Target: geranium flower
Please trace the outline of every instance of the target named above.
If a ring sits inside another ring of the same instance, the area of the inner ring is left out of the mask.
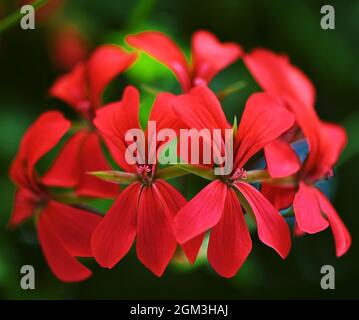
[[[102,135],[118,165],[127,172],[116,172],[120,177],[132,181],[118,197],[113,205],[93,234],[91,244],[93,253],[95,258],[101,266],[111,268],[115,265],[128,253],[136,237],[136,249],[139,260],[157,276],[161,276],[173,255],[176,249],[177,244],[172,231],[172,223],[174,216],[186,202],[183,196],[173,187],[158,176],[157,166],[153,164],[136,163],[132,165],[127,162],[125,156],[127,147],[131,144],[124,139],[129,129],[141,129],[139,121],[139,91],[135,88],[130,86],[126,88],[121,102],[111,104],[98,111],[94,123]],[[170,102],[174,97],[170,94],[163,93],[156,98],[148,121],[156,121],[156,129],[171,128],[175,120],[170,115]],[[190,256],[192,249],[191,243],[184,248]],[[152,139],[145,129],[146,142],[147,146],[148,139]],[[158,146],[164,144],[159,142]]]
[[[255,188],[247,182],[250,173],[245,170],[246,163],[266,145],[278,137],[292,126],[294,122],[294,116],[282,106],[280,100],[276,99],[265,93],[259,93],[251,96],[248,100],[238,129],[234,136],[234,163],[233,170],[229,175],[217,177],[201,191],[186,205],[179,211],[174,220],[174,230],[176,238],[182,244],[194,238],[203,238],[205,232],[211,229],[208,248],[208,259],[213,268],[221,275],[225,277],[231,277],[235,275],[251,251],[252,243],[245,221],[241,205],[245,207],[247,213],[254,214],[257,225],[259,238],[266,244],[276,250],[282,258],[286,257],[290,249],[291,243],[289,229],[284,219],[266,198]],[[193,89],[188,93],[177,98],[173,101],[173,109],[185,126],[199,130],[206,128],[211,129],[226,129],[231,128],[215,95],[206,86],[200,86]]]
[[[95,178],[86,173],[98,170],[111,170],[102,151],[100,142],[100,138],[93,126],[93,121],[96,111],[102,106],[102,102],[101,98],[105,88],[114,77],[131,66],[137,56],[132,53],[126,53],[120,48],[113,45],[105,45],[98,48],[92,55],[86,63],[81,63],[76,66],[73,71],[59,78],[50,90],[51,95],[62,100],[67,103],[89,123],[86,128],[80,130],[69,139],[51,168],[44,178],[43,183],[50,186],[69,187],[74,187],[78,195],[110,198],[114,197],[118,192],[118,187]]]
[[[256,49],[249,53],[244,55],[243,60],[245,64],[258,84],[262,87],[264,91],[276,96],[284,98],[289,97],[301,101],[306,105],[310,107],[314,106],[315,96],[315,88],[311,82],[302,71],[290,63],[288,57],[274,53],[266,49]],[[300,168],[300,163],[294,152],[289,144],[296,134],[295,130],[293,130],[265,147],[265,156],[267,161],[269,174],[274,178],[288,176],[297,172]]]
[[[208,84],[215,75],[240,58],[242,54],[242,50],[240,46],[234,43],[221,43],[214,35],[207,31],[201,30],[194,33],[192,40],[192,50],[191,63],[189,63],[180,48],[169,38],[164,34],[157,31],[148,31],[133,35],[126,36],[126,40],[129,45],[145,52],[162,63],[174,73],[182,87],[183,91],[188,91],[190,88],[199,84]]]
[[[315,96],[315,90],[313,85],[303,73],[289,62],[288,58],[263,49],[258,49],[243,57],[245,63],[256,80],[265,91],[284,99],[287,107],[295,114],[297,126],[298,124],[307,140],[309,147],[309,155],[296,177],[300,186],[262,185],[262,192],[279,208],[287,207],[293,203],[297,226],[302,231],[313,234],[322,231],[330,224],[335,239],[337,256],[343,255],[349,248],[351,244],[350,234],[327,198],[315,187],[315,183],[331,174],[333,167],[338,159],[341,152],[345,146],[347,138],[344,129],[336,125],[321,121],[314,110]],[[299,163],[299,159],[285,142],[282,141],[283,149],[270,145],[266,147],[266,156],[269,172],[271,167],[275,167],[280,171],[279,167],[284,163],[290,166]],[[286,152],[280,151],[286,148]],[[326,218],[322,216],[323,212]]]
[[[280,55],[266,49],[255,49],[250,53],[243,55],[243,61],[259,85],[267,92],[277,96],[290,96],[294,99],[299,100],[307,106],[314,106],[315,100],[315,89],[312,83],[304,73],[298,68],[290,63],[288,56]]]
[[[40,116],[24,135],[17,155],[10,169],[11,178],[17,186],[14,208],[9,223],[13,227],[18,225],[35,214],[37,218],[37,230],[40,244],[48,264],[55,275],[61,280],[67,282],[81,281],[91,276],[91,271],[79,262],[75,257],[91,257],[90,242],[90,237],[94,229],[101,220],[100,216],[57,202],[42,183],[42,178],[38,176],[35,170],[36,163],[57,144],[70,127],[70,123],[59,112],[49,111]]]
[[[325,229],[330,225],[334,236],[336,248],[336,255],[339,257],[346,253],[351,244],[351,236],[335,209],[326,197],[315,185],[316,182],[327,178],[333,175],[333,168],[346,144],[347,138],[345,131],[342,127],[328,122],[321,121],[313,109],[307,107],[298,101],[291,99],[290,103],[297,112],[302,114],[300,119],[301,127],[307,139],[309,147],[309,154],[295,180],[296,185],[292,187],[295,193],[293,203],[293,207],[295,215],[297,226],[300,230],[311,234],[319,232]],[[287,197],[288,189],[280,189],[275,191],[276,197]],[[267,189],[271,188],[270,184]]]

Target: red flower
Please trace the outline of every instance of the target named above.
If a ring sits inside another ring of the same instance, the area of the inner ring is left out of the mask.
[[[299,187],[294,197],[293,206],[294,211],[298,228],[303,231],[311,234],[319,232],[325,229],[330,225],[333,233],[336,245],[336,255],[339,257],[346,253],[351,244],[351,236],[334,208],[324,194],[316,188],[314,184],[318,181],[332,175],[332,170],[347,142],[347,137],[344,129],[337,125],[321,121],[318,117],[313,109],[308,108],[298,101],[292,100],[291,105],[297,105],[293,109],[298,111],[305,107],[306,112],[300,120],[302,130],[307,138],[310,151],[307,158],[304,163],[299,176]]]
[[[243,60],[254,78],[261,87],[267,92],[275,96],[284,98],[289,97],[301,101],[308,106],[314,106],[315,96],[315,90],[313,85],[303,72],[296,67],[292,65],[287,57],[283,55],[278,55],[266,49],[257,49],[248,54],[244,55]],[[295,131],[290,135],[282,137],[265,147],[265,154],[267,161],[269,172],[272,178],[289,176],[297,172],[300,168],[300,163],[288,142]]]
[[[126,40],[129,45],[145,52],[153,57],[165,65],[174,73],[182,87],[183,91],[187,91],[193,86],[200,84],[208,84],[215,75],[241,57],[242,53],[240,46],[234,43],[220,43],[214,35],[206,31],[197,31],[192,38],[192,51],[191,64],[188,63],[186,58],[183,53],[172,40],[162,33],[155,31],[148,31],[133,35],[127,36]]]
[[[258,84],[267,92],[277,96],[289,96],[302,102],[308,106],[314,106],[315,98],[315,89],[312,83],[300,69],[291,64],[287,56],[276,54],[266,49],[257,49],[248,54],[244,55],[243,60]]]
[[[252,245],[241,207],[248,205],[246,209],[247,213],[253,213],[257,223],[259,237],[263,242],[277,251],[282,258],[286,257],[290,249],[291,243],[289,229],[285,221],[279,213],[259,191],[246,182],[246,172],[243,168],[249,160],[267,144],[274,140],[293,125],[294,117],[281,105],[280,101],[264,93],[251,95],[247,103],[237,132],[234,138],[234,170],[227,176],[222,176],[210,183],[185,206],[178,213],[174,221],[174,230],[177,240],[182,244],[194,238],[203,238],[205,232],[211,229],[208,251],[208,261],[218,273],[225,277],[231,277],[235,275],[251,251]],[[211,129],[225,129],[230,128],[217,98],[207,87],[200,86],[174,100],[173,104],[174,110],[187,127],[200,130],[206,128]],[[240,199],[236,194],[240,193]]]
[[[96,112],[102,105],[101,97],[105,88],[114,77],[128,68],[134,61],[136,56],[125,52],[118,47],[111,45],[105,45],[98,48],[92,55],[87,63],[81,63],[76,66],[72,72],[61,77],[53,86],[50,91],[51,95],[65,101],[89,123],[88,127],[80,130],[67,142],[53,166],[44,178],[43,182],[47,185],[65,187],[75,187],[77,194],[88,196],[111,198],[115,196],[118,192],[117,186],[105,182],[88,175],[87,172],[102,170],[111,170],[102,152],[100,142],[99,136],[92,126],[92,122]]]
[[[292,65],[286,57],[278,55],[266,50],[258,49],[247,55],[243,58],[245,63],[261,87],[268,92],[284,99],[288,107],[295,115],[297,124],[301,129],[308,142],[309,148],[309,155],[298,175],[300,181],[298,191],[295,187],[275,186],[263,184],[262,191],[278,208],[290,206],[292,201],[298,228],[303,231],[311,234],[319,232],[331,225],[336,243],[336,256],[341,256],[349,249],[351,242],[350,234],[329,201],[313,184],[319,180],[327,177],[330,173],[346,143],[347,138],[344,129],[339,126],[321,121],[314,110],[315,96],[315,90],[309,79],[298,69]],[[288,144],[282,143],[288,152],[281,153],[279,148],[266,148],[266,157],[269,171],[273,177],[271,166],[275,167],[284,163],[289,164],[299,163],[298,159],[293,158],[294,154],[292,150],[288,149]],[[280,163],[278,155],[283,159]],[[323,217],[322,212],[327,219]]]
[[[77,261],[76,257],[91,257],[90,242],[90,237],[94,229],[101,220],[100,216],[56,202],[43,184],[41,178],[35,173],[35,165],[41,158],[57,144],[70,127],[70,123],[58,112],[53,111],[44,113],[27,131],[23,138],[17,155],[11,167],[10,176],[18,188],[16,193],[14,209],[10,221],[10,226],[16,226],[34,214],[38,215],[37,227],[40,244],[46,259],[53,273],[61,280],[67,282],[86,280],[91,274],[90,270]]]
[[[130,129],[140,129],[139,118],[139,92],[133,87],[127,87],[125,91],[121,102],[111,104],[98,111],[94,123],[103,136],[113,156],[121,168],[127,172],[126,176],[132,176],[134,181],[120,194],[111,208],[93,234],[91,244],[94,256],[101,266],[111,268],[115,265],[128,253],[136,237],[136,249],[139,260],[157,276],[161,276],[173,255],[176,249],[177,243],[172,232],[172,221],[176,213],[186,202],[183,196],[174,188],[165,181],[157,177],[156,165],[144,164],[129,165],[125,157],[128,144],[125,139],[126,132]],[[169,115],[169,105],[174,96],[165,93],[158,96],[155,101],[149,119],[156,122],[157,131],[163,128],[171,128],[174,120]],[[190,256],[192,251],[192,245],[188,244],[185,249]],[[145,130],[146,140],[149,139],[147,130]]]

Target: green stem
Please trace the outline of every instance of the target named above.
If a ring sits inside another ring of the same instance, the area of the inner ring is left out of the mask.
[[[271,178],[267,170],[253,170],[247,172],[247,178],[244,182],[253,183],[264,182],[275,185],[295,185],[296,179],[295,180],[296,176],[291,176],[280,178]]]
[[[247,177],[246,182],[252,183],[253,182],[262,182],[260,181],[271,179],[267,170],[253,170],[247,172]]]
[[[153,87],[143,83],[142,83],[139,85],[142,90],[148,93],[156,96],[157,95],[162,92],[163,92],[163,90]]]
[[[138,178],[139,177],[135,174],[121,171],[112,170],[108,170],[110,171],[105,171],[87,172],[87,174],[94,176],[105,181],[117,184],[129,184],[137,180]]]
[[[201,177],[208,180],[212,181],[216,179],[218,178],[215,176],[212,168],[206,169],[208,168],[203,168],[198,166],[194,166],[187,164],[177,164],[176,167],[193,174]]]
[[[217,94],[218,99],[221,100],[222,100],[228,96],[242,89],[246,86],[246,83],[244,81],[240,80],[239,80],[221,91],[220,90]]]
[[[67,204],[70,205],[79,205],[85,202],[91,198],[86,197],[78,196],[74,193],[70,191],[69,192],[53,193],[51,193],[51,195],[52,199],[61,203]]]
[[[23,14],[20,13],[20,9],[17,10],[0,21],[0,33],[4,32],[5,31],[13,26],[18,23],[21,19],[23,15]],[[37,0],[30,4],[30,5],[34,7],[35,10],[41,7],[47,3],[49,1],[47,0]]]

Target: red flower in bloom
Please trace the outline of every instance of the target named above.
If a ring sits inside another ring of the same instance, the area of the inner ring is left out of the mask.
[[[92,123],[96,110],[102,106],[101,97],[106,86],[114,77],[128,68],[134,61],[136,56],[125,52],[118,47],[111,45],[105,45],[98,48],[92,55],[87,63],[81,63],[76,66],[72,72],[61,77],[53,86],[50,91],[51,95],[60,99],[67,103],[85,119],[88,121],[88,127],[80,130],[66,143],[59,156],[52,167],[42,181],[47,185],[51,185],[63,187],[75,187],[77,194],[81,195],[99,197],[114,197],[118,192],[117,186],[107,183],[87,174],[87,172],[102,170],[111,170],[102,152],[101,148],[99,135],[93,128]]]
[[[336,255],[339,257],[346,253],[351,244],[351,236],[334,208],[330,202],[322,192],[316,188],[314,184],[318,181],[332,175],[332,170],[347,142],[347,137],[345,131],[342,127],[329,123],[321,121],[313,109],[307,107],[298,101],[291,100],[290,103],[298,113],[304,108],[304,114],[299,120],[302,129],[307,139],[309,147],[309,154],[303,165],[298,177],[300,181],[294,197],[293,206],[294,211],[298,228],[303,231],[311,234],[319,232],[325,229],[330,225],[333,233],[336,245]],[[283,192],[277,192],[277,197],[287,197]]]
[[[275,249],[281,257],[285,258],[289,252],[291,243],[289,229],[284,219],[266,198],[255,188],[246,182],[247,174],[244,168],[247,162],[266,145],[278,137],[292,126],[294,121],[292,114],[283,107],[280,101],[264,93],[251,95],[247,103],[237,132],[234,137],[234,164],[232,173],[226,176],[220,176],[208,185],[178,212],[174,221],[174,232],[179,243],[185,243],[193,238],[202,239],[206,231],[211,229],[208,250],[208,261],[218,273],[225,277],[233,277],[241,266],[250,252],[252,247],[251,239],[244,218],[241,206],[248,204],[246,210],[254,214],[257,224],[259,237],[262,242]],[[207,128],[211,130],[231,128],[227,121],[217,98],[206,86],[200,86],[191,90],[188,94],[183,95],[174,100],[173,108],[185,125],[190,128],[202,129]],[[240,199],[236,194],[240,193]]]
[[[90,270],[77,261],[76,257],[91,257],[90,242],[90,237],[94,229],[101,220],[100,216],[72,207],[59,203],[52,199],[51,195],[44,186],[41,178],[35,173],[35,165],[41,158],[57,144],[70,127],[70,123],[58,112],[46,112],[29,128],[22,140],[19,151],[11,167],[10,176],[18,188],[16,193],[14,209],[10,221],[10,226],[16,226],[36,213],[38,215],[37,226],[39,241],[46,259],[52,271],[60,280],[68,282],[84,280],[92,274]]]
[[[103,136],[112,154],[120,167],[126,171],[123,175],[130,177],[133,181],[118,197],[113,205],[93,234],[91,245],[94,256],[101,266],[111,268],[119,262],[128,252],[136,237],[136,249],[139,260],[157,276],[161,276],[175,251],[177,243],[172,232],[172,221],[176,213],[186,202],[183,196],[173,187],[157,176],[156,165],[150,164],[129,164],[125,159],[126,150],[130,143],[126,142],[125,137],[129,129],[140,129],[139,118],[139,92],[133,87],[127,87],[125,91],[121,102],[111,104],[98,111],[94,123]],[[149,119],[151,121],[155,121],[157,130],[164,128],[171,128],[175,119],[169,116],[169,103],[173,99],[172,95],[164,93],[158,96],[155,101]],[[190,256],[193,249],[191,243],[184,248]],[[147,129],[145,133],[146,140],[150,139]]]
[[[242,50],[240,46],[234,43],[222,43],[212,34],[206,31],[197,31],[192,38],[192,51],[191,64],[188,63],[186,58],[181,50],[172,40],[162,33],[155,31],[148,31],[133,35],[127,36],[126,40],[129,45],[142,50],[162,63],[170,69],[174,73],[182,87],[183,91],[187,91],[192,87],[199,84],[208,84],[216,74],[240,58],[242,54]]]
[[[243,60],[251,73],[259,85],[267,92],[273,95],[284,98],[291,97],[300,101],[309,106],[314,106],[315,95],[315,91],[314,87],[310,81],[301,70],[291,64],[288,58],[283,55],[278,55],[266,49],[257,49],[249,54],[244,55]],[[297,172],[300,168],[300,163],[294,152],[288,144],[295,134],[295,130],[293,130],[265,147],[265,156],[267,161],[269,174],[274,178],[288,176]]]
[[[314,109],[315,95],[315,90],[312,84],[301,71],[292,65],[286,57],[278,55],[266,50],[258,49],[244,57],[245,63],[261,87],[268,92],[284,99],[289,109],[293,111],[298,125],[307,139],[309,147],[309,155],[297,176],[300,180],[298,191],[295,187],[274,186],[263,184],[262,191],[278,208],[290,206],[294,198],[293,206],[297,224],[300,230],[309,233],[315,233],[323,230],[330,224],[335,238],[337,257],[342,255],[350,248],[351,240],[349,233],[333,207],[328,200],[313,184],[319,180],[325,178],[331,173],[333,167],[346,143],[347,138],[344,129],[336,125],[324,122],[319,119]],[[269,170],[278,163],[278,154],[285,163],[298,163],[299,161],[291,150],[286,146],[288,152],[283,152],[270,146],[266,151],[266,158]],[[322,216],[323,212],[328,221]]]

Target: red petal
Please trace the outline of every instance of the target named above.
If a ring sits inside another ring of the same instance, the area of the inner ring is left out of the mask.
[[[46,213],[48,222],[52,224],[52,230],[56,236],[61,242],[63,246],[72,256],[81,257],[92,257],[92,254],[90,246],[90,241],[92,234],[97,226],[101,221],[101,216],[79,209],[56,202],[50,202],[50,203],[45,211]]]
[[[306,175],[316,170],[317,161],[320,161],[320,157],[318,157],[320,150],[320,120],[314,108],[308,107],[299,101],[288,97],[286,99],[289,107],[294,114],[298,125],[301,129],[307,140],[309,147],[310,151],[307,160],[306,158],[304,173]]]
[[[88,92],[86,82],[86,72],[84,63],[79,63],[72,71],[58,78],[58,79],[50,89],[50,95],[61,100],[65,102],[75,109],[78,112],[83,115],[86,115],[90,108],[88,97]]]
[[[149,121],[154,121],[156,125],[156,132],[150,132],[150,130],[146,129],[147,140],[149,141],[152,151],[156,151],[159,155],[163,149],[161,149],[161,146],[165,148],[171,140],[163,141],[157,141],[157,134],[162,129],[166,130],[170,129],[174,130],[177,135],[179,132],[178,118],[171,107],[172,102],[176,96],[168,93],[160,93],[156,98],[154,103],[149,117]],[[148,155],[148,159],[155,159],[156,155],[153,153]],[[156,149],[151,146],[156,146]]]
[[[93,133],[88,134],[81,151],[81,159],[76,159],[81,161],[81,168],[79,182],[76,189],[76,193],[80,195],[93,197],[106,198],[114,198],[119,192],[119,186],[115,184],[110,183],[89,175],[89,172],[98,171],[103,171],[112,170],[104,155],[102,150],[98,134],[93,132]]]
[[[199,252],[201,248],[205,235],[205,233],[203,233],[198,236],[186,242],[181,244],[181,248],[182,248],[187,258],[191,264],[194,264],[197,258]]]
[[[68,282],[76,282],[84,280],[91,276],[92,272],[73,257],[64,247],[53,231],[53,226],[49,220],[45,210],[40,216],[38,224],[38,231],[39,241],[47,262],[52,271],[61,281]]]
[[[182,95],[173,100],[172,104],[174,112],[176,113],[181,128],[195,129],[200,130],[205,129],[210,130],[211,135],[213,129],[218,129],[223,130],[231,128],[227,121],[219,101],[213,92],[205,86],[199,86],[190,90],[190,92]],[[189,152],[186,154],[182,154],[181,158],[186,158],[191,159],[191,150],[181,150],[181,152]],[[203,141],[213,147],[212,139],[209,141]],[[216,146],[215,153],[219,153],[219,146]],[[198,152],[200,156],[199,159],[203,153],[201,148]],[[224,151],[224,141],[222,147]],[[202,163],[201,159],[199,163]],[[200,146],[202,149],[202,144]]]
[[[203,189],[185,206],[177,214],[174,221],[174,230],[176,238],[179,243],[184,243],[200,235],[217,224],[223,213],[227,189],[227,185],[219,180],[215,180],[208,185]]]
[[[275,250],[282,258],[286,258],[290,250],[291,245],[291,241],[289,228],[283,217],[280,214],[266,198],[256,189],[252,186],[246,183],[238,182],[236,186],[246,199],[252,209],[255,216],[258,230],[258,235],[261,241]]]
[[[73,187],[78,184],[81,171],[81,160],[79,159],[84,142],[88,134],[87,130],[81,130],[70,138],[66,143],[60,152],[49,171],[45,175],[42,179],[43,183],[50,186],[65,187]]]
[[[295,66],[291,65],[287,57],[277,54],[265,49],[257,49],[252,52],[244,56],[243,59],[247,67],[255,79],[262,88],[269,93],[280,96],[289,95],[305,104],[306,106],[313,107],[315,100],[315,88],[309,79]]]
[[[50,186],[65,187],[75,187],[77,194],[85,196],[94,197],[112,198],[117,195],[119,191],[119,187],[114,184],[108,183],[90,175],[89,172],[96,171],[101,171],[112,170],[106,160],[101,147],[99,137],[95,132],[90,132],[86,130],[81,130],[72,137],[65,145],[51,168],[42,179],[43,183]]]
[[[262,183],[261,189],[261,193],[272,203],[275,208],[279,210],[287,208],[292,205],[295,193],[295,189],[293,187],[289,186],[290,187],[279,185],[274,185],[270,184]]]
[[[176,97],[175,95],[167,93],[160,93],[156,98],[154,103],[149,117],[149,121],[156,121],[156,128],[158,132],[162,129],[171,129],[175,130],[178,129],[178,125],[176,125],[178,121],[177,117],[173,111],[171,107],[173,101]]]
[[[104,267],[111,268],[117,264],[127,253],[130,249],[134,240],[136,233],[136,223],[138,204],[138,199],[141,188],[141,183],[133,183],[128,186],[118,197],[114,203],[92,235],[91,244],[92,251],[95,258],[100,265]]]
[[[164,202],[160,192],[157,188],[155,184],[143,187],[139,200],[137,230],[136,249],[139,260],[156,275],[160,277],[163,273],[171,259],[175,251],[177,243],[172,232],[169,208]]]
[[[235,167],[242,168],[247,161],[255,154],[268,144],[285,132],[294,124],[294,117],[292,113],[286,110],[281,100],[269,95],[265,93],[256,93],[251,95],[246,104],[238,130],[236,141],[240,144],[237,151],[235,159]]]
[[[125,154],[128,145],[125,139],[126,132],[130,129],[140,128],[139,119],[139,93],[137,89],[129,85],[125,90],[121,102],[117,103],[112,103],[98,110],[96,116],[94,123],[104,138],[107,145],[113,156],[122,169],[133,173],[136,169],[126,161]]]
[[[306,234],[305,233],[304,231],[303,231],[299,228],[297,223],[295,222],[293,229],[293,234],[298,237],[300,237]]]
[[[38,200],[36,196],[31,192],[26,189],[21,189],[16,192],[15,196],[14,207],[10,218],[9,225],[13,227],[21,223],[28,218],[32,216],[36,209],[37,200]]]
[[[164,201],[168,207],[169,211],[172,215],[171,222],[171,226],[173,223],[173,219],[179,210],[186,205],[187,201],[178,191],[164,180],[156,179],[155,184],[162,196]],[[193,264],[195,261],[202,243],[203,241],[204,233],[196,238],[185,243],[181,245],[181,246],[190,262]]]
[[[168,67],[176,76],[181,85],[183,90],[186,91],[191,88],[191,81],[189,67],[185,57],[182,52],[172,40],[162,33],[155,31],[147,31],[134,35],[130,35],[126,37],[126,42],[131,46],[143,51]]]
[[[312,168],[311,174],[313,179],[319,179],[326,175],[330,172],[337,161],[340,155],[347,143],[347,135],[344,128],[338,125],[333,124],[324,122],[321,122],[318,130],[318,134],[317,139],[319,140],[319,144],[315,145],[319,148],[317,150],[313,150],[313,148],[309,151],[311,152],[308,161],[308,169]],[[312,157],[311,154],[315,154]]]
[[[102,45],[96,49],[90,58],[87,64],[87,68],[89,84],[90,100],[94,108],[98,108],[102,103],[101,99],[105,88],[109,83],[112,80],[119,74],[123,72],[133,64],[136,58],[136,53],[127,53],[119,47],[114,45]]]
[[[210,130],[217,129],[222,129],[231,128],[227,121],[219,101],[214,93],[206,86],[199,86],[190,90],[189,93],[178,96],[172,103],[174,111],[179,117],[181,122],[189,128],[194,128],[200,130],[206,128]]]
[[[295,115],[297,122],[302,130],[308,141],[310,151],[305,164],[304,174],[312,180],[317,180],[322,178],[328,174],[338,159],[347,142],[347,136],[344,128],[337,125],[321,121],[313,108],[306,108],[306,106],[295,100],[287,98],[290,107]]]
[[[300,168],[301,164],[295,152],[291,147],[290,144],[280,139],[277,139],[272,142],[266,145],[264,149],[265,156],[269,173],[272,178],[276,178],[285,177],[289,176],[297,172]]]
[[[322,150],[323,148],[322,155],[326,158],[322,161],[331,169],[338,160],[341,153],[345,147],[347,143],[347,136],[346,132],[344,128],[338,125],[332,124],[333,123],[322,122],[320,130],[322,134],[321,139]]]
[[[35,122],[26,132],[21,142],[19,150],[11,170],[10,175],[14,181],[20,184],[23,182],[21,178],[24,174],[31,179],[33,179],[34,167],[40,158],[41,158],[55,146],[69,129],[71,124],[63,116],[60,112],[54,111],[48,111],[41,115]],[[23,172],[23,175],[18,173]]]
[[[162,197],[164,204],[167,206],[169,215],[168,214],[168,219],[172,222],[173,219],[179,210],[186,205],[187,202],[185,198],[172,186],[167,182],[164,180],[160,179],[156,179],[153,184],[156,186],[158,192],[160,193],[160,197]]]
[[[195,79],[193,80],[194,84],[208,84],[215,75],[225,68],[239,59],[243,52],[240,46],[234,43],[221,43],[212,33],[201,30],[194,33],[192,40],[192,55],[193,71]]]
[[[317,192],[315,188],[306,184],[303,182],[301,182],[298,190],[295,196],[293,204],[293,208],[295,213],[295,217],[299,228],[303,231],[307,233],[312,234],[319,232],[327,228],[329,224],[326,220],[322,215],[317,198],[316,194]]]
[[[242,210],[237,196],[235,192],[232,188],[228,188],[224,209],[224,212],[218,224],[212,228],[208,248],[208,260],[212,267],[222,276],[228,278],[232,277],[237,273],[249,254],[252,248],[252,243],[248,229],[246,225]]]
[[[352,239],[351,241],[351,236],[349,232],[337,213],[335,209],[325,196],[318,190],[316,190],[317,195],[320,207],[326,216],[329,221],[335,239],[336,249],[336,254],[338,258],[343,255],[347,252],[351,245]]]

